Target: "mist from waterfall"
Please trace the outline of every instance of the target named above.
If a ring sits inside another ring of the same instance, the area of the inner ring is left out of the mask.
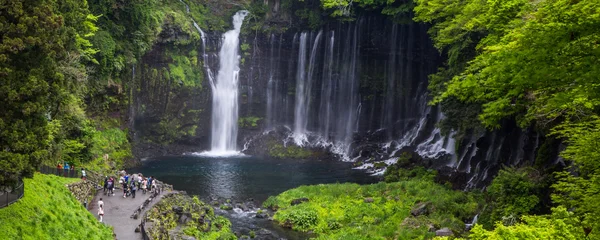
[[[205,155],[220,156],[237,155],[237,145],[238,123],[238,101],[239,65],[240,61],[239,50],[239,40],[240,30],[245,17],[250,12],[246,11],[239,11],[233,17],[233,23],[234,29],[223,34],[223,40],[219,55],[220,68],[215,81],[209,72],[209,80],[212,91],[212,107],[211,150]]]

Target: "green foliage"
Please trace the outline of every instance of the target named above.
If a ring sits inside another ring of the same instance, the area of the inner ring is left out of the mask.
[[[416,162],[420,162],[423,160],[415,153],[403,152],[396,163],[391,165],[387,167],[384,173],[384,178],[385,182],[391,182],[406,181],[412,179],[423,179],[433,181],[433,180],[437,174],[435,170],[427,169],[421,166],[415,166],[414,163]]]
[[[254,116],[250,116],[246,117],[243,117],[238,119],[238,123],[239,127],[244,128],[254,128],[258,127],[258,121],[262,119],[262,118]]]
[[[4,109],[0,112],[0,148],[4,151],[0,152],[0,185],[12,185],[20,175],[31,176],[41,161],[49,155],[48,149],[52,138],[47,123],[63,108],[62,100],[72,92],[77,92],[83,86],[79,83],[86,80],[85,70],[80,61],[90,60],[89,55],[96,51],[89,45],[89,39],[97,29],[94,25],[95,17],[90,15],[85,1],[66,1],[45,0],[30,2],[16,2],[9,4],[3,4],[3,9],[0,13],[0,34],[2,38],[0,45],[0,103]],[[79,147],[71,144],[70,147]]]
[[[201,201],[196,197],[193,198],[183,194],[173,194],[164,197],[149,211],[147,220],[153,222],[153,227],[149,229],[149,234],[155,239],[161,239],[180,238],[183,236],[174,236],[170,234],[179,232],[174,228],[178,228],[179,215],[171,209],[175,206],[182,207],[184,213],[190,213],[192,217],[187,224],[180,227],[185,235],[191,236],[200,239],[216,240],[217,239],[237,239],[232,233],[230,228],[231,224],[228,219],[222,216],[215,216],[213,207]]]
[[[472,106],[467,115],[454,114],[446,115],[447,119],[456,118],[443,127],[461,130],[476,118],[487,128],[498,128],[505,119],[516,120],[522,127],[534,124],[543,131],[550,130],[553,136],[569,144],[561,154],[565,159],[574,161],[572,173],[559,173],[555,178],[553,202],[572,210],[574,215],[582,220],[581,225],[593,233],[599,231],[599,213],[595,205],[598,194],[599,151],[597,146],[598,132],[598,114],[600,99],[598,92],[600,68],[599,60],[600,22],[600,2],[592,0],[575,1],[559,0],[532,1],[520,0],[500,1],[416,0],[415,19],[433,24],[430,32],[438,49],[449,56],[446,67],[430,78],[430,88],[434,95],[434,103],[444,103],[451,101],[450,107],[442,110],[455,109],[456,114]],[[530,211],[535,199],[524,194],[508,205],[516,206],[521,209],[505,209],[495,214],[496,219],[513,211],[524,213]],[[536,166],[543,166],[557,143],[547,142],[540,148]],[[524,185],[505,178],[501,182],[522,190],[535,189],[528,180]],[[530,222],[518,225],[519,228],[536,227]],[[505,191],[499,188],[498,197]]]
[[[600,120],[596,118],[588,122],[573,124],[564,124],[554,129],[553,133],[558,136],[566,138],[568,145],[566,149],[561,153],[562,157],[573,161],[572,171],[577,171],[576,175],[570,172],[561,172],[556,174],[558,181],[552,186],[555,191],[552,197],[553,201],[568,208],[573,210],[578,217],[582,220],[581,225],[585,228],[591,230],[593,236],[598,237],[600,233],[600,209],[596,206],[600,197],[600,151],[598,139],[600,139]]]
[[[303,186],[289,190],[275,197],[270,197],[263,203],[263,207],[280,209],[275,213],[274,218],[281,225],[302,231],[313,231],[318,234],[317,239],[412,239],[416,237],[431,237],[435,234],[428,232],[427,224],[432,224],[437,227],[449,227],[457,232],[463,232],[464,226],[462,219],[469,219],[474,215],[478,205],[475,200],[474,196],[467,193],[450,190],[427,179],[414,179],[406,181],[389,183],[379,183],[370,185],[344,184],[324,184],[309,186]],[[409,212],[413,206],[421,202],[429,202],[431,211],[427,216],[412,217]],[[291,200],[308,197],[309,201],[291,207]],[[365,198],[372,198],[373,202],[369,203]]]
[[[539,209],[541,190],[547,186],[543,185],[541,177],[537,171],[531,168],[527,168],[517,169],[510,168],[501,170],[487,189],[486,195],[487,205],[481,215],[480,222],[486,229],[492,229],[496,222],[502,221],[504,225],[513,225],[515,220],[518,220],[522,215],[535,213],[536,207]]]
[[[0,239],[102,239],[106,240],[113,239],[112,230],[105,225],[101,223],[89,212],[80,203],[64,185],[78,181],[79,180],[62,178],[51,175],[35,174],[32,179],[24,179],[25,187],[24,197],[13,205],[0,209]]]
[[[311,150],[303,148],[293,144],[290,144],[286,146],[276,140],[272,140],[267,143],[268,151],[269,156],[280,158],[307,158],[312,156],[315,154]]]
[[[398,1],[392,0],[321,0],[322,7],[325,9],[332,10],[331,15],[339,17],[345,16],[346,17],[354,15],[356,11],[352,10],[356,3],[360,8],[371,10],[375,9],[379,9],[382,14],[399,17],[397,16],[408,15],[412,11],[413,5],[413,1],[407,0],[402,0]]]
[[[574,214],[567,211],[563,206],[553,209],[551,216],[522,216],[523,223],[518,223],[512,226],[505,226],[500,223],[496,224],[496,228],[492,231],[485,230],[481,225],[477,225],[473,228],[472,233],[468,238],[476,240],[516,239],[530,240],[539,239],[553,239],[560,240],[581,239],[585,239],[584,229],[580,227],[580,222]]]

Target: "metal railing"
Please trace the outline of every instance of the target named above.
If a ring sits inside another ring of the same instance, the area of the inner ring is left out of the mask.
[[[24,196],[24,184],[22,180],[20,180],[14,188],[10,187],[6,187],[2,190],[0,192],[0,208],[3,208],[10,205],[14,203],[20,199]]]
[[[81,170],[77,171],[76,169],[67,169],[54,167],[43,165],[39,167],[39,172],[45,174],[50,174],[62,177],[73,178],[80,178],[81,176]]]

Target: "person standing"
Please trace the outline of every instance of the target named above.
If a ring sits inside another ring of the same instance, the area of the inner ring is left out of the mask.
[[[68,162],[65,162],[64,167],[64,177],[67,177],[68,172],[70,168]]]
[[[60,172],[63,168],[61,164],[60,165],[60,161],[57,165],[57,176],[60,176]]]
[[[145,177],[142,181],[141,186],[141,188],[143,192],[143,194],[146,194],[147,188],[147,180]]]
[[[99,206],[98,213],[100,219],[98,220],[101,222],[103,222],[104,211],[103,206]]]
[[[135,198],[135,194],[137,189],[136,183],[137,182],[133,181],[131,183],[131,192],[132,198]]]
[[[110,177],[108,180],[108,186],[107,188],[109,197],[112,193],[112,196],[114,196],[114,181],[113,177]]]
[[[85,182],[86,178],[86,172],[84,168],[81,169],[82,176],[82,180],[84,180]]]
[[[102,198],[100,198],[98,202],[98,204],[99,208],[103,208],[104,207],[104,203]]]
[[[152,184],[153,180],[153,178],[151,175],[148,179],[148,184],[147,182],[148,186],[147,186],[149,191],[151,191]]]

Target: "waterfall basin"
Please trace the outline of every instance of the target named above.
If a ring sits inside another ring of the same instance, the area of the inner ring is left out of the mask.
[[[153,176],[160,180],[173,185],[176,190],[185,191],[191,195],[198,195],[200,199],[208,203],[216,199],[230,199],[234,202],[245,201],[252,198],[257,208],[270,196],[279,194],[289,189],[304,185],[351,182],[361,184],[368,184],[378,182],[380,178],[371,176],[363,170],[352,169],[352,164],[333,160],[315,160],[279,159],[241,155],[233,156],[210,157],[205,155],[191,154],[182,156],[170,156],[150,158],[143,162],[141,166],[129,170],[129,172],[140,172],[147,176]],[[237,208],[229,211],[220,210],[218,206],[214,206],[216,214],[221,214],[231,219],[233,232],[248,229],[265,229],[273,233],[274,239],[281,237],[289,239],[306,239],[306,235],[279,227],[276,223],[268,220],[255,218],[255,210],[243,211]],[[269,237],[261,239],[273,239]]]

